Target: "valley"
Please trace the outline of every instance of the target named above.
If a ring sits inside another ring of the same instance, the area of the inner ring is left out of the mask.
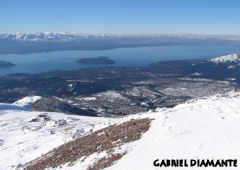
[[[41,96],[46,99],[37,101],[32,105],[32,110],[43,111],[50,111],[89,116],[114,117],[123,115],[134,114],[151,110],[153,111],[157,108],[162,107],[172,107],[191,99],[212,95],[218,93],[222,93],[239,87],[240,79],[238,75],[240,72],[239,61],[220,62],[218,63],[205,59],[200,60],[164,61],[152,64],[146,67],[111,67],[95,68],[66,71],[55,71],[36,74],[14,74],[5,76],[0,78],[0,102],[5,102],[12,103],[26,96]]]

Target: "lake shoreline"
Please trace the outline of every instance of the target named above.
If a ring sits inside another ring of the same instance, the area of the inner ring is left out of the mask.
[[[191,59],[204,59],[211,58],[234,53],[240,53],[240,47],[229,45],[216,45],[190,44],[184,45],[149,47],[139,47],[123,48],[103,50],[87,51],[63,51],[49,52],[26,54],[16,55],[18,54],[0,54],[1,61],[2,60],[8,61],[15,64],[15,66],[10,68],[0,68],[0,76],[17,73],[29,73],[31,74],[47,72],[57,70],[74,70],[90,68],[105,67],[138,67],[147,66],[152,63],[155,63],[161,61],[186,60]],[[93,65],[77,63],[76,60],[83,58],[95,58],[99,56],[109,56],[110,59],[116,62],[112,64]]]

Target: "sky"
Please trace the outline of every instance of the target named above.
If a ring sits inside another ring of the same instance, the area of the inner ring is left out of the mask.
[[[226,35],[240,35],[240,0],[0,0],[0,33],[19,32],[74,32],[97,33],[107,32],[116,33],[169,33],[203,34]]]

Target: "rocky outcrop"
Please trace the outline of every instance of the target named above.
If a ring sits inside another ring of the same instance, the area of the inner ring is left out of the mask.
[[[83,157],[87,157],[94,153],[99,153],[105,151],[107,152],[108,157],[101,157],[91,166],[87,169],[92,170],[101,169],[112,165],[112,163],[116,161],[122,157],[127,152],[119,153],[113,153],[114,149],[126,143],[132,142],[140,139],[143,133],[147,131],[150,127],[151,119],[147,118],[142,119],[133,119],[124,123],[117,125],[112,125],[102,129],[96,131],[92,133],[74,140],[63,145],[57,148],[56,148],[37,159],[30,162],[25,165],[25,170],[33,170],[37,169],[39,170],[49,168],[54,168],[59,167],[66,164],[73,165],[79,159]]]

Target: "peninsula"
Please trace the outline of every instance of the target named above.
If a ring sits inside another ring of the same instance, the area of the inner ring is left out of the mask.
[[[16,65],[12,63],[7,61],[0,60],[0,68],[5,67],[11,67]]]

